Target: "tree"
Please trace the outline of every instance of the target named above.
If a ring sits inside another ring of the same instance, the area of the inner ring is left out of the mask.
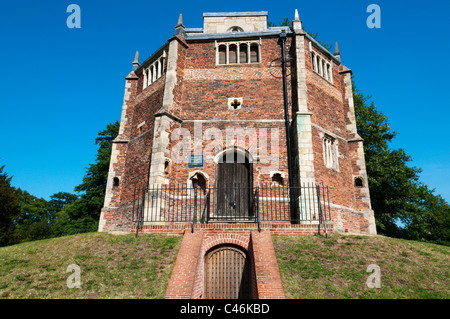
[[[394,237],[430,241],[450,245],[450,205],[440,196],[436,194],[420,181],[419,175],[421,171],[418,167],[408,166],[413,159],[402,149],[393,150],[389,148],[389,144],[395,137],[397,133],[391,130],[387,118],[382,112],[378,111],[370,96],[365,96],[357,90],[353,82],[353,95],[358,133],[364,140],[364,147],[372,207],[374,211],[378,233]],[[329,51],[332,46],[318,40],[318,33],[305,31]],[[292,21],[286,17],[279,25],[292,27]],[[268,27],[277,26],[273,23],[268,22]]]
[[[378,232],[388,236],[430,241],[449,245],[450,241],[449,225],[450,221],[450,206],[442,197],[436,194],[420,181],[421,169],[408,165],[413,159],[402,149],[393,150],[388,146],[398,133],[392,131],[385,115],[377,109],[372,100],[369,105],[370,97],[365,96],[356,89],[354,84],[354,103],[358,133],[364,140],[364,147],[372,206],[375,216]]]
[[[57,226],[58,230],[58,234],[64,234],[93,231],[97,230],[100,211],[103,206],[110,160],[112,146],[112,142],[118,134],[120,123],[118,121],[107,125],[106,129],[99,132],[94,144],[99,145],[96,157],[96,161],[86,169],[86,173],[81,184],[75,187],[75,191],[80,193],[80,197],[64,208],[59,217],[60,219]]]
[[[5,166],[1,166],[0,169],[0,246],[10,245],[16,243],[14,236],[14,221],[20,213],[19,202],[19,195],[15,187],[11,186],[11,181],[12,177],[8,177],[7,173],[3,171]]]
[[[76,200],[79,199],[77,195],[66,192],[59,192],[50,196],[50,201],[48,201],[48,211],[50,220],[53,220],[57,218],[57,214],[62,211],[65,207],[71,204]]]
[[[14,220],[16,240],[20,242],[48,238],[52,236],[52,229],[50,224],[52,217],[48,209],[48,203],[45,199],[36,197],[25,191],[18,189],[19,197],[20,195],[19,201],[20,215]]]

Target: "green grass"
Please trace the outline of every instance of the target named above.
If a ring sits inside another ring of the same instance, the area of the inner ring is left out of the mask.
[[[182,237],[147,234],[140,234],[136,240],[133,234],[113,235],[105,233],[89,233],[19,244],[0,248],[0,298],[63,298],[163,298],[181,242]],[[303,237],[272,237],[286,296],[290,298],[415,298],[419,299],[438,298],[450,299],[450,247],[383,237],[347,236],[334,234],[327,239],[321,236]],[[369,264],[377,264],[381,270],[381,287],[369,289],[365,284],[369,274],[366,270]],[[65,272],[70,264],[77,264],[81,271],[81,288],[68,288],[66,282],[71,273]]]
[[[413,299],[450,298],[450,247],[418,242],[383,237],[349,236],[334,234],[327,239],[321,236],[303,237],[272,237],[286,296],[290,298],[340,298],[374,298],[395,299],[404,298]],[[370,274],[365,271],[370,264],[375,264],[379,266],[381,271],[381,288],[367,288],[366,281]]]
[[[182,237],[176,237],[150,234],[140,234],[136,240],[133,234],[125,235],[113,235],[105,233],[90,233],[25,243],[12,246],[0,248],[0,298],[63,298],[163,298],[166,288],[181,241]],[[66,272],[69,264],[76,264],[80,267],[81,277],[81,288],[68,288],[66,282],[71,273]]]

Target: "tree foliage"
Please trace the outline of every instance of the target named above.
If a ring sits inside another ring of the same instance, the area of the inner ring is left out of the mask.
[[[9,245],[15,243],[14,236],[14,225],[13,220],[20,214],[19,201],[19,195],[16,189],[11,185],[11,181],[12,177],[8,177],[7,173],[3,171],[5,166],[0,166],[0,246]]]
[[[96,231],[98,227],[98,223],[101,209],[103,206],[110,160],[112,146],[112,142],[118,134],[120,123],[118,121],[107,125],[106,129],[99,132],[94,144],[99,146],[97,152],[95,163],[91,164],[87,167],[85,176],[83,178],[82,183],[75,187],[75,191],[80,194],[79,198],[69,205],[62,211],[58,225],[58,233],[70,234],[80,232]]]
[[[372,207],[374,211],[378,232],[389,236],[428,241],[445,244],[450,244],[450,206],[441,196],[436,194],[420,181],[421,169],[408,165],[412,162],[412,158],[402,149],[392,149],[388,146],[398,133],[391,130],[386,116],[377,109],[370,97],[365,96],[356,89],[354,84],[354,102],[358,133],[364,140],[364,147]]]
[[[353,82],[354,91],[353,95],[358,133],[364,140],[364,147],[372,207],[374,211],[378,233],[390,236],[433,242],[450,245],[450,205],[440,196],[420,181],[420,169],[410,165],[413,159],[402,149],[391,149],[390,144],[397,134],[396,132],[391,130],[387,117],[377,109],[370,96],[366,96],[357,90]],[[332,46],[323,42],[318,39],[318,33],[314,33],[304,30],[329,51]],[[292,22],[288,17],[277,25],[292,27]],[[276,24],[268,22],[269,27],[276,26]]]
[[[20,242],[93,231],[97,231],[100,212],[103,205],[110,159],[112,140],[118,135],[119,123],[115,122],[108,125],[105,130],[100,131],[95,141],[98,149],[95,163],[89,165],[81,184],[74,188],[78,195],[65,192],[59,192],[52,195],[49,201],[32,195],[28,192],[11,186],[11,178],[4,171],[4,166],[0,167],[0,246],[9,245]]]

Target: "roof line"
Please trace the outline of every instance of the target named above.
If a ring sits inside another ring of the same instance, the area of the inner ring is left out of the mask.
[[[279,35],[283,30],[289,34],[293,32],[287,27],[285,29],[281,28],[264,30],[259,31],[241,32],[237,32],[215,33],[185,33],[185,40],[210,40],[217,39],[238,38],[253,37]]]
[[[157,54],[158,53],[162,50],[168,45],[169,41],[167,41],[159,48],[144,61],[143,61],[135,71],[135,73],[141,70],[146,63],[154,58]]]
[[[209,12],[203,13],[203,17],[227,17],[234,16],[232,17],[239,16],[268,16],[268,11],[257,11],[253,12]]]

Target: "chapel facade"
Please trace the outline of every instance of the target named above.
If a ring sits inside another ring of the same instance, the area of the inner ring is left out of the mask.
[[[268,12],[233,12],[229,13],[203,13],[203,28],[184,27],[181,15],[172,37],[151,55],[141,62],[137,53],[131,70],[126,79],[119,134],[113,142],[104,206],[101,212],[99,231],[110,231],[175,233],[194,232],[198,229],[207,229],[217,232],[259,231],[264,230],[280,235],[310,235],[321,231],[366,234],[376,234],[375,220],[371,206],[362,139],[357,132],[353,100],[351,70],[342,63],[337,43],[333,54],[304,31],[297,11],[291,27],[267,27]]]

